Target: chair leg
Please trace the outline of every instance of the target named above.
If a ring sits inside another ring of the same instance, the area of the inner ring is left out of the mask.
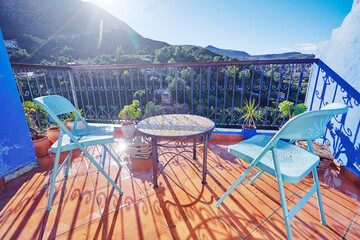
[[[53,197],[55,182],[57,174],[58,165],[61,152],[61,146],[63,134],[62,130],[61,132],[60,130],[58,142],[58,147],[56,153],[53,170],[51,178],[50,187],[49,197],[47,207],[47,211],[51,210],[51,208]]]
[[[109,176],[105,171],[86,150],[85,148],[81,146],[80,148],[82,151],[89,159],[95,166],[105,177],[114,187],[120,194],[124,194],[123,193],[119,187],[116,184]]]
[[[72,151],[74,150],[70,150],[68,156],[67,164],[65,173],[64,177],[67,178],[68,176],[69,169],[72,155]]]
[[[121,169],[122,166],[116,157],[111,151],[104,143],[103,146],[109,154],[116,162],[119,166]]]
[[[277,180],[280,197],[282,209],[283,211],[284,219],[287,235],[288,240],[292,240],[293,239],[292,234],[291,225],[288,208],[287,207],[287,203],[283,185],[283,183],[280,170],[279,162],[276,160],[277,158],[275,150],[272,150],[272,155],[274,160],[275,172],[276,178]]]
[[[321,223],[326,226],[326,223],[324,211],[322,200],[320,189],[319,179],[318,178],[317,170],[315,167],[312,172],[313,173],[314,183],[316,185],[317,191],[317,197],[319,208],[320,215],[321,219]]]
[[[254,167],[253,165],[250,165],[241,175],[230,187],[226,192],[215,205],[217,207],[221,206],[220,205],[225,199],[238,185],[242,183],[244,179],[247,175]]]
[[[250,182],[249,183],[251,186],[255,181],[264,171],[262,170],[260,170],[258,174],[252,178]]]
[[[283,212],[285,224],[287,235],[288,240],[289,240],[293,239],[292,235],[291,224],[291,220],[289,216],[289,212],[287,206],[286,198],[283,185],[281,178],[281,174],[280,177],[276,177],[277,179],[279,191],[281,202],[281,204]]]

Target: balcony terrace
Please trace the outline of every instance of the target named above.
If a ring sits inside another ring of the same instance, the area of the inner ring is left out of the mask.
[[[105,163],[105,170],[124,192],[121,196],[88,160],[78,151],[73,156],[68,180],[61,173],[57,177],[52,211],[46,211],[49,177],[53,168],[54,153],[38,158],[39,167],[5,184],[0,193],[0,239],[7,239],[240,239],[287,239],[276,178],[264,173],[252,186],[246,182],[236,188],[218,209],[214,204],[248,166],[246,162],[227,153],[228,145],[241,141],[240,130],[243,123],[241,110],[244,98],[254,98],[260,103],[265,115],[257,124],[258,128],[277,130],[286,120],[277,110],[279,103],[284,100],[290,100],[296,103],[305,102],[311,110],[321,108],[328,103],[326,95],[334,95],[333,100],[343,102],[352,107],[347,115],[359,111],[359,94],[319,59],[302,60],[254,61],[243,62],[167,64],[116,66],[60,67],[17,64],[12,64],[21,102],[32,101],[35,97],[55,94],[65,96],[78,108],[83,110],[83,114],[87,121],[94,123],[117,124],[117,115],[123,106],[138,98],[146,117],[166,113],[186,113],[204,116],[213,120],[218,127],[210,140],[208,150],[208,171],[207,184],[201,184],[201,174],[188,161],[176,156],[159,177],[159,188],[153,189],[152,161],[131,159],[124,151],[125,147],[120,129],[116,129],[116,139],[112,146],[115,153],[121,157],[122,169],[108,157]],[[294,239],[360,239],[360,189],[354,178],[344,174],[347,170],[335,164],[331,164],[324,174],[319,175],[327,226],[321,225],[315,195],[291,221]],[[355,138],[352,145],[340,145],[336,142],[357,136],[360,123],[346,124],[346,116],[332,121],[322,142],[329,144],[335,157],[356,154]],[[284,184],[289,209],[302,197],[313,184],[311,175],[297,184]],[[38,126],[44,131],[50,124],[42,112],[36,108],[34,118]],[[87,149],[97,161],[101,160],[101,148],[94,147]],[[164,155],[159,159],[162,166],[169,158]],[[335,86],[335,92],[329,90],[331,85]],[[196,160],[197,167],[203,163]],[[200,156],[204,153],[200,147]]]

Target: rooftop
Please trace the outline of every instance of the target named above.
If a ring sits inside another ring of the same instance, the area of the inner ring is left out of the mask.
[[[124,192],[121,196],[85,157],[77,150],[73,156],[72,165],[67,181],[60,172],[57,178],[53,205],[51,211],[46,212],[46,208],[48,189],[47,185],[52,165],[52,154],[38,159],[39,167],[6,184],[0,194],[0,239],[35,239],[41,238],[74,239],[257,239],[287,239],[276,179],[265,173],[251,186],[247,182],[237,187],[218,209],[214,205],[219,198],[246,168],[248,163],[226,152],[229,145],[238,140],[213,137],[209,144],[208,157],[208,176],[206,185],[201,184],[201,174],[188,162],[180,157],[171,161],[159,178],[159,188],[154,189],[152,179],[152,160],[141,160],[129,159],[123,152],[123,146],[119,133],[112,146],[114,150],[122,159],[122,169],[110,157],[105,164],[105,170]],[[315,194],[291,221],[294,239],[360,239],[360,187],[340,173],[336,165],[332,165],[320,176],[320,181],[327,226],[321,225]],[[310,176],[297,184],[284,184],[286,196],[290,208],[301,198],[312,185],[312,177]],[[101,161],[101,148],[93,147],[88,150],[96,160]],[[164,165],[166,155],[159,160]],[[195,163],[201,166],[201,161]]]

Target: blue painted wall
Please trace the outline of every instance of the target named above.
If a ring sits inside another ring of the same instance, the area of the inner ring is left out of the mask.
[[[0,28],[0,99],[1,103],[0,112],[0,177],[10,173],[33,162],[37,162],[35,153],[29,132],[28,127],[19,96],[13,74],[4,43],[2,34]]]

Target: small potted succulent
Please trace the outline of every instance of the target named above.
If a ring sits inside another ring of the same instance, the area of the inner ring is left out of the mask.
[[[29,128],[29,130],[34,147],[36,156],[39,157],[44,156],[48,154],[48,148],[49,150],[51,144],[49,139],[47,135],[43,134],[40,134],[34,118],[35,112],[35,107],[34,103],[30,101],[27,101],[23,103],[23,107]]]
[[[302,103],[295,105],[293,104],[295,103],[286,100],[286,101],[281,102],[279,105],[279,110],[282,114],[282,116],[288,116],[289,118],[290,119],[297,115],[298,115],[306,111],[307,110],[307,106],[303,103]]]
[[[258,109],[259,105],[255,105],[255,99],[251,100],[253,101],[249,101],[245,100],[244,103],[244,109],[243,107],[244,115],[240,118],[244,119],[242,131],[242,133],[244,140],[248,139],[255,135],[256,135],[256,122],[257,120],[261,120],[263,116],[263,110]]]
[[[71,112],[66,114],[68,118],[66,121],[66,124],[69,130],[72,131],[74,127],[74,123],[76,118],[76,116],[75,112]],[[76,129],[79,129],[86,128],[86,126],[79,118],[76,126]],[[82,109],[78,109],[78,112],[81,116],[82,114]]]
[[[124,106],[124,107],[120,112],[118,116],[124,120],[121,125],[121,128],[124,135],[124,138],[130,138],[134,137],[135,129],[135,124],[134,120],[142,115],[141,114],[141,110],[139,107],[139,101],[137,100],[133,100],[132,104]]]

